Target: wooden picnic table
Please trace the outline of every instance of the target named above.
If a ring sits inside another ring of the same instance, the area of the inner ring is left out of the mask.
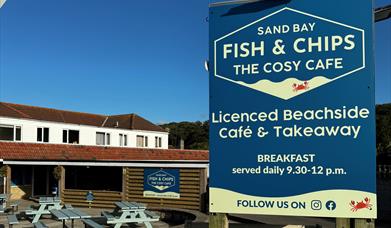
[[[62,208],[61,201],[58,197],[40,197],[39,200],[39,205],[38,210],[33,210],[35,209],[30,208],[25,211],[26,215],[30,215],[34,217],[33,218],[32,223],[37,223],[42,215],[47,215],[51,214],[50,211],[51,210],[56,209],[58,210]]]
[[[42,203],[61,203],[61,199],[58,197],[40,197],[39,200],[40,205]]]
[[[72,227],[74,227],[74,219],[80,219],[91,218],[91,216],[83,212],[78,209],[74,208],[66,208],[64,209],[54,209],[50,210],[50,213],[59,220],[62,221],[63,225],[63,227],[66,227],[65,223],[67,220],[71,220],[72,222],[71,228]]]
[[[114,228],[120,228],[123,224],[136,223],[144,223],[147,228],[152,228],[151,222],[159,220],[159,216],[156,215],[151,212],[146,212],[146,205],[134,202],[121,201],[115,203],[116,207],[112,213],[106,212],[102,212],[102,214],[107,220],[107,224],[111,224],[114,225]]]

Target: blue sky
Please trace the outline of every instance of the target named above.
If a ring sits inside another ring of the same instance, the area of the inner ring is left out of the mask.
[[[208,25],[206,21],[208,14],[208,0],[191,0],[152,1],[108,0],[47,0],[31,1],[9,0],[0,10],[0,100],[10,102],[86,112],[106,114],[137,113],[156,123],[185,120],[191,121],[208,119],[208,74],[204,69],[204,61],[208,55]],[[376,103],[391,103],[391,20],[376,24]],[[376,6],[391,4],[391,0],[376,0]]]

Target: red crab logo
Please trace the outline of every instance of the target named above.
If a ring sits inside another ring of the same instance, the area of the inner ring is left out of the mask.
[[[367,197],[365,197],[364,201],[358,202],[357,200],[356,202],[352,200],[349,204],[352,208],[351,207],[351,211],[355,212],[360,209],[366,208],[370,210],[372,210],[372,204],[370,204],[370,199]]]
[[[295,83],[292,85],[294,93],[295,92],[297,92],[301,90],[307,90],[309,88],[308,84],[309,84],[306,80],[305,82],[301,84],[297,84]]]

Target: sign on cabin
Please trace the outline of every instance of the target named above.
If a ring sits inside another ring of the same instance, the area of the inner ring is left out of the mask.
[[[94,201],[95,198],[93,192],[92,191],[88,191],[86,194],[86,200],[87,202],[91,202]]]
[[[337,1],[288,0],[284,1],[263,1],[248,3],[211,4],[209,17],[210,35],[210,212],[360,218],[376,218],[375,159],[375,124],[372,3],[368,1]],[[349,13],[353,5],[355,13]]]
[[[144,197],[161,198],[180,198],[179,185],[180,186],[179,169],[170,169],[148,168],[144,168],[144,191],[143,193]]]

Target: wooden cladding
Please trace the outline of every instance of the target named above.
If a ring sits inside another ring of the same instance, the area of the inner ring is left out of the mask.
[[[124,192],[90,190],[93,192],[95,200],[90,205],[86,200],[86,195],[89,190],[66,189],[62,189],[62,199],[64,203],[76,206],[89,207],[110,208],[114,208],[114,202],[125,200],[148,204],[149,207],[164,208],[179,208],[197,210],[202,210],[204,205],[202,195],[206,190],[206,169],[180,168],[180,199],[152,198],[143,197],[144,185],[144,168],[123,168],[123,184],[122,191]]]
[[[62,201],[66,204],[70,204],[74,206],[90,207],[107,208],[114,208],[114,202],[121,201],[122,199],[122,193],[120,192],[108,191],[99,191],[91,190],[93,193],[94,197],[94,201],[92,201],[91,206],[86,200],[86,195],[89,190],[81,190],[69,189],[65,189],[62,193]]]
[[[125,196],[126,200],[130,201],[134,201],[143,203],[147,203],[149,207],[154,207],[165,208],[169,207],[174,208],[180,208],[197,210],[201,210],[202,204],[201,194],[205,192],[206,188],[206,178],[205,169],[200,169],[180,168],[180,199],[152,198],[148,198],[143,196],[144,186],[144,168],[126,168],[124,176],[124,188]]]

